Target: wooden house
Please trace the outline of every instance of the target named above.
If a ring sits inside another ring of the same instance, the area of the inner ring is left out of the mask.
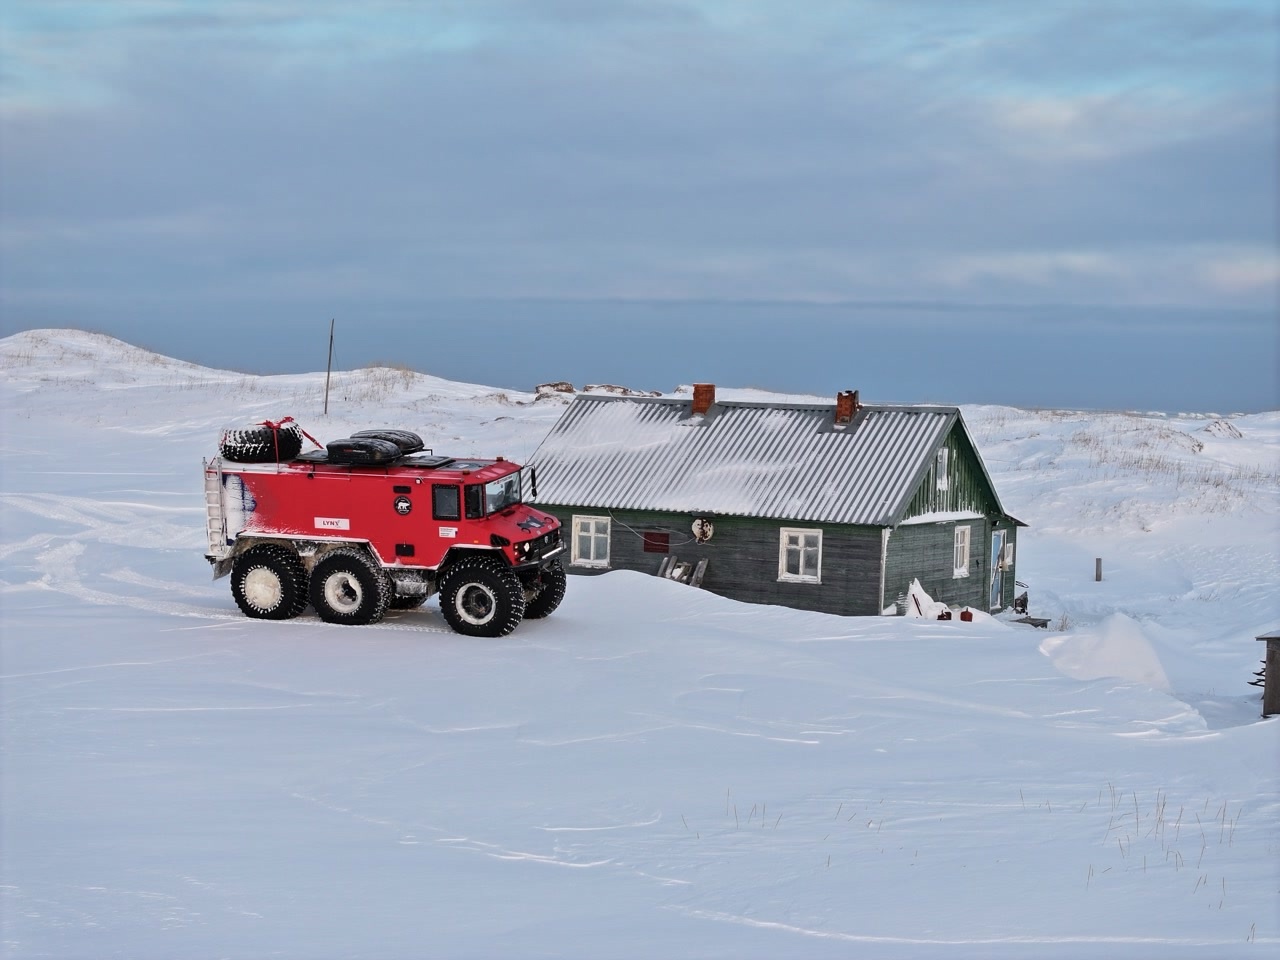
[[[565,567],[574,574],[624,569],[671,576],[738,600],[850,615],[905,614],[909,586],[915,578],[935,600],[985,611],[1001,610],[1014,600],[1017,521],[1004,510],[957,407],[862,405],[855,390],[841,393],[834,404],[716,401],[714,384],[696,384],[692,399],[577,395],[535,453],[539,507],[563,520],[571,544]]]

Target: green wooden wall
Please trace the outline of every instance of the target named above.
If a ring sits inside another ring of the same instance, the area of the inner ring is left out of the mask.
[[[937,514],[968,512],[983,514],[983,518],[900,525],[891,532],[885,555],[885,604],[896,603],[904,613],[906,592],[912,579],[918,579],[929,596],[953,606],[967,605],[983,611],[991,610],[991,554],[993,530],[1004,530],[1006,544],[1016,541],[1016,525],[999,514],[978,454],[966,434],[957,423],[944,442],[949,455],[946,483],[939,487],[937,456],[933,458],[904,514],[903,520]],[[959,525],[970,526],[970,559],[967,576],[956,577],[954,564],[955,528]],[[1012,566],[996,571],[1002,585],[999,608],[1010,606],[1015,595],[1015,574]]]
[[[666,555],[644,551],[644,532],[669,534],[669,552],[682,562],[708,561],[702,588],[720,595],[747,602],[773,604],[845,615],[879,615],[881,534],[878,528],[805,524],[736,517],[710,517],[715,526],[712,539],[701,544],[694,541],[691,525],[696,515],[632,511],[610,511],[587,508],[578,509],[540,502],[537,507],[556,516],[565,524],[567,544],[572,535],[573,515],[611,516],[610,569],[624,569],[656,574]],[[778,581],[780,530],[785,527],[823,530],[821,584]],[[571,554],[564,559],[566,570],[575,573],[597,573],[603,570],[572,566]]]
[[[984,544],[989,542],[985,520],[963,521],[971,527],[971,558],[968,577],[954,577],[954,543],[956,522],[899,526],[891,532],[886,552],[885,603],[898,603],[899,612],[906,613],[906,593],[912,579],[918,579],[926,592],[934,599],[952,605],[969,605],[981,610],[987,610],[983,597],[986,590]]]
[[[908,504],[903,519],[935,512],[949,512],[969,510],[987,514],[994,513],[996,504],[980,465],[977,453],[958,424],[948,435],[944,444],[949,453],[947,482],[943,490],[938,487],[938,463],[936,455],[932,460],[914,495]]]

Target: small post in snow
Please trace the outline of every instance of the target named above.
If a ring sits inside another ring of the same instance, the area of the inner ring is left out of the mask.
[[[1095,558],[1095,582],[1101,582],[1103,578],[1102,571],[1102,558]]]
[[[328,360],[326,372],[326,382],[324,398],[324,415],[327,416],[329,391],[332,362],[332,358],[334,334],[334,319],[331,318],[331,323],[329,343]]]

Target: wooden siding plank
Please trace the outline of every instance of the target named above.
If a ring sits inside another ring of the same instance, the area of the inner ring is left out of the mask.
[[[611,518],[610,570],[627,569],[657,576],[664,561],[697,564],[706,560],[701,588],[743,602],[772,604],[845,615],[878,615],[880,611],[880,569],[881,537],[879,528],[764,520],[752,518],[714,517],[715,533],[710,541],[697,543],[690,530],[695,514],[615,510],[606,512]],[[822,584],[779,581],[777,575],[782,528],[794,526],[823,530]],[[643,552],[643,532],[664,532],[670,534],[670,556]],[[540,502],[539,508],[558,517],[571,531],[572,516],[601,511]],[[572,573],[601,573],[599,569],[576,567],[566,561],[566,569]]]

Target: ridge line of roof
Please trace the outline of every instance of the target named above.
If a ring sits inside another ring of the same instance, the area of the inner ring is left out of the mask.
[[[798,402],[776,401],[724,400],[717,399],[712,406],[776,409],[802,409],[830,411],[836,407],[835,402]],[[871,411],[952,413],[960,411],[959,405],[943,404],[919,404],[861,403],[858,409]],[[573,402],[584,400],[598,402],[630,402],[642,404],[688,405],[692,402],[688,399],[679,397],[641,397],[617,395],[577,394]]]

